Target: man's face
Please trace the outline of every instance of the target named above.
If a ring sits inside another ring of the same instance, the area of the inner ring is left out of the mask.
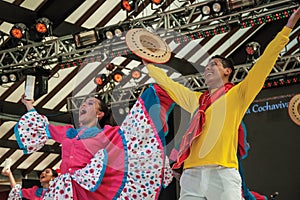
[[[216,58],[212,59],[211,59],[205,68],[204,74],[205,82],[211,90],[212,89],[217,88],[222,86],[224,83],[228,82],[228,78],[230,73],[231,73],[231,69],[229,68],[224,68],[222,63],[221,60],[222,59]]]

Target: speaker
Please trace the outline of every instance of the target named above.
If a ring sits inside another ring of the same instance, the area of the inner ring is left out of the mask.
[[[42,96],[43,96],[43,95],[48,93],[48,76],[37,76],[36,79],[35,83],[34,98],[35,100]]]

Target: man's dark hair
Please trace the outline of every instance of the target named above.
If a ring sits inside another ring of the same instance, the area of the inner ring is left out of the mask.
[[[216,56],[211,57],[211,59],[216,59],[214,58],[220,59],[222,64],[224,68],[230,68],[232,71],[230,75],[229,76],[229,81],[231,81],[233,77],[235,71],[234,66],[232,59],[223,57],[224,56],[218,55],[214,55]]]

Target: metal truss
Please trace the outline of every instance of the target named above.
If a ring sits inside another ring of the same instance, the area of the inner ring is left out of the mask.
[[[117,88],[100,93],[95,93],[90,95],[100,95],[104,99],[108,99],[108,104],[112,106],[119,106],[121,107],[127,103],[133,102],[143,93],[145,89],[149,87],[149,84],[143,85],[126,88]],[[300,52],[299,54],[287,56],[279,57],[271,73],[269,74],[268,79],[277,79],[290,76],[294,76],[300,73]],[[192,90],[197,91],[202,91],[207,89],[204,78],[201,73],[189,75],[174,79],[174,81],[178,82],[188,87]],[[235,66],[235,73],[233,77],[232,82],[236,84],[243,80],[247,75],[253,64],[254,63],[244,64]],[[78,97],[68,98],[67,103],[68,111],[77,111],[81,103],[87,96]]]
[[[151,16],[131,20],[120,24],[130,28],[141,27],[153,29],[165,39],[177,37],[176,33],[184,34],[202,31],[224,25],[228,25],[241,22],[243,20],[255,17],[264,16],[268,14],[296,7],[297,5],[293,1],[287,0],[278,0],[267,4],[231,13],[225,13],[221,16],[207,17],[201,15],[200,7],[207,2],[203,2],[190,5],[170,11],[163,11]],[[116,39],[109,41],[103,41],[99,44],[81,49],[76,49],[74,40],[72,35],[68,35],[60,38],[49,38],[41,42],[13,48],[0,51],[0,72],[7,69],[22,68],[31,68],[38,64],[48,65],[64,63],[87,58],[93,56],[101,56],[101,60],[105,60],[111,54],[117,51],[129,51],[124,41]],[[110,25],[109,27],[99,28],[95,30],[99,32],[111,27]],[[199,17],[195,21],[195,16]],[[113,26],[119,26],[119,24]]]

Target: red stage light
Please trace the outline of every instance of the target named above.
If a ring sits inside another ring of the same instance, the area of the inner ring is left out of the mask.
[[[99,85],[97,86],[102,86],[105,82],[107,77],[106,76],[105,74],[98,74],[95,78],[94,80],[95,84]]]
[[[15,24],[10,31],[10,35],[14,38],[19,39],[25,38],[25,36],[27,29],[26,25],[22,23],[17,23],[19,24]]]
[[[124,76],[123,72],[120,71],[122,70],[117,70],[113,72],[113,80],[116,82],[121,82],[123,79],[123,74]]]
[[[133,0],[122,0],[121,5],[122,9],[127,11],[129,12],[134,10],[135,8],[135,1]]]

